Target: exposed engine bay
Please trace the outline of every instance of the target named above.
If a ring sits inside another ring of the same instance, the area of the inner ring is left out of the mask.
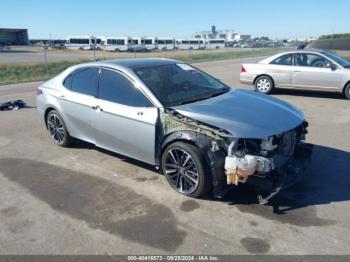
[[[258,200],[261,204],[265,204],[283,188],[287,187],[295,182],[300,177],[311,158],[312,146],[304,142],[307,131],[308,123],[305,121],[295,128],[282,133],[271,136],[266,139],[242,138],[233,137],[230,133],[223,129],[219,129],[188,117],[182,115],[174,110],[170,110],[167,112],[171,117],[165,121],[167,124],[166,129],[169,133],[177,129],[182,133],[181,136],[187,137],[185,130],[191,130],[196,132],[196,136],[188,136],[188,140],[195,140],[197,135],[202,135],[208,138],[209,145],[201,147],[210,155],[215,155],[217,151],[224,152],[223,167],[211,171],[222,174],[217,174],[217,178],[223,175],[226,189],[244,183],[252,184],[256,188]],[[219,161],[222,155],[218,157],[211,157],[212,165]],[[215,195],[221,197],[219,193]]]
[[[239,183],[251,182],[256,187],[258,200],[260,204],[265,204],[282,189],[294,184],[301,175],[311,158],[312,146],[304,143],[305,135],[307,132],[307,122],[303,122],[303,124],[295,129],[270,137],[266,140],[242,139],[233,140],[228,148],[228,154],[225,160],[225,172],[227,180],[227,185],[234,185],[238,186]],[[263,191],[267,195],[263,197]]]
[[[290,157],[294,154],[296,145],[300,143],[305,137],[306,130],[305,125],[298,128],[269,138],[265,140],[244,139],[240,140],[239,139],[232,141],[228,148],[228,155],[225,160],[225,172],[227,176],[227,184],[233,184],[238,185],[238,183],[245,183],[250,175],[266,176],[270,172],[283,167]]]

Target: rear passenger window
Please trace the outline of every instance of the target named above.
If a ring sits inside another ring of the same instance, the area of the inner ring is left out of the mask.
[[[131,81],[121,74],[111,70],[106,69],[102,69],[101,72],[99,84],[99,98],[105,100],[112,102],[129,106],[138,107],[149,107],[153,106],[149,100],[136,88]]]
[[[98,76],[98,70],[100,69],[93,67],[89,67],[87,68],[79,69],[73,73],[72,78],[71,89],[72,91],[88,95],[94,96],[96,95],[96,91]]]
[[[282,65],[292,65],[292,54],[285,54],[287,55],[283,55],[272,61],[271,64]]]
[[[72,81],[72,75],[68,75],[70,76],[66,77],[63,83],[64,87],[69,88],[67,89],[71,89]]]

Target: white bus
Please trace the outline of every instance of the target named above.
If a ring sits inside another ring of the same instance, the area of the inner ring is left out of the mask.
[[[141,42],[147,50],[153,50],[157,49],[157,38],[155,37],[146,37],[142,39],[141,38]]]
[[[145,45],[143,43],[143,38],[141,37],[134,37],[130,39],[129,40],[130,46],[130,50],[133,51],[142,51],[146,50]]]
[[[96,50],[101,51],[102,49],[102,43],[105,38],[104,36],[99,36],[95,38],[95,46],[92,47],[95,47]]]
[[[157,48],[160,50],[173,50],[175,47],[175,39],[173,38],[158,38],[157,41]]]
[[[210,39],[206,41],[206,48],[210,49],[214,49],[225,48],[225,46],[226,40],[224,39]]]
[[[103,40],[102,45],[102,49],[108,51],[120,52],[121,51],[127,51],[129,50],[131,45],[129,42],[130,38],[128,37],[105,37]]]
[[[73,37],[68,37],[65,45],[67,49],[80,50],[92,50],[94,46],[96,43],[96,37],[92,36],[71,36]]]
[[[204,40],[196,39],[190,39],[188,40],[177,40],[177,48],[182,49],[195,49],[193,50],[204,49],[205,47],[205,45]]]

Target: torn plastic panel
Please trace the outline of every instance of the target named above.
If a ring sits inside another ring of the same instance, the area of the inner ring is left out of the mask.
[[[249,139],[233,137],[229,132],[223,129],[215,127],[183,115],[173,109],[167,109],[160,114],[161,122],[160,134],[163,139],[162,145],[158,152],[161,156],[161,149],[170,143],[176,140],[185,140],[195,144],[205,153],[210,168],[213,184],[214,195],[218,197],[222,197],[229,185],[255,181],[260,179],[268,184],[271,184],[271,178],[279,174],[289,161],[293,158],[297,148],[302,144],[307,132],[307,121],[293,129],[277,135],[271,136],[266,139]],[[271,197],[280,191],[271,185],[267,186],[270,190],[269,196]],[[260,193],[258,197],[261,203],[267,201]],[[259,187],[259,183],[256,183],[257,191],[260,192]]]
[[[282,189],[297,181],[304,171],[311,160],[312,146],[303,142],[306,132],[307,122],[304,122],[303,124],[292,130],[270,137],[266,140],[238,139],[232,141],[228,149],[228,154],[225,159],[225,173],[227,177],[227,185],[233,184],[237,186],[240,183],[248,183],[254,185],[258,194],[258,199],[261,204],[265,204]],[[263,198],[262,191],[266,196]]]
[[[159,160],[163,150],[168,144],[177,140],[183,140],[191,142],[201,149],[209,165],[213,188],[213,193],[215,196],[221,194],[226,189],[225,186],[224,163],[226,152],[225,147],[227,143],[226,139],[232,136],[226,131],[214,128],[188,118],[185,118],[173,110],[167,110],[160,114],[161,118],[161,133],[159,133],[163,139],[161,146],[158,150],[158,158]]]

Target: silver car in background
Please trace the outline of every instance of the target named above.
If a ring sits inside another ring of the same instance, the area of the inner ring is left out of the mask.
[[[243,64],[241,68],[240,79],[241,83],[246,83],[254,85],[256,90],[266,94],[272,92],[275,87],[280,88],[303,89],[307,90],[328,91],[343,93],[346,98],[350,100],[350,62],[332,52],[324,50],[308,49],[280,53],[265,59],[257,63],[249,63]]]
[[[198,69],[179,61],[163,59],[134,59],[96,62],[77,65],[69,68],[57,76],[41,85],[37,91],[37,108],[40,122],[48,131],[53,142],[60,146],[68,146],[74,138],[89,142],[99,147],[142,161],[160,168],[170,184],[177,192],[193,197],[198,197],[210,191],[216,196],[222,196],[228,186],[248,182],[259,188],[259,203],[264,203],[284,187],[289,185],[302,174],[310,158],[311,146],[304,142],[307,125],[302,112],[292,105],[272,97],[247,90],[232,90],[224,84]]]

